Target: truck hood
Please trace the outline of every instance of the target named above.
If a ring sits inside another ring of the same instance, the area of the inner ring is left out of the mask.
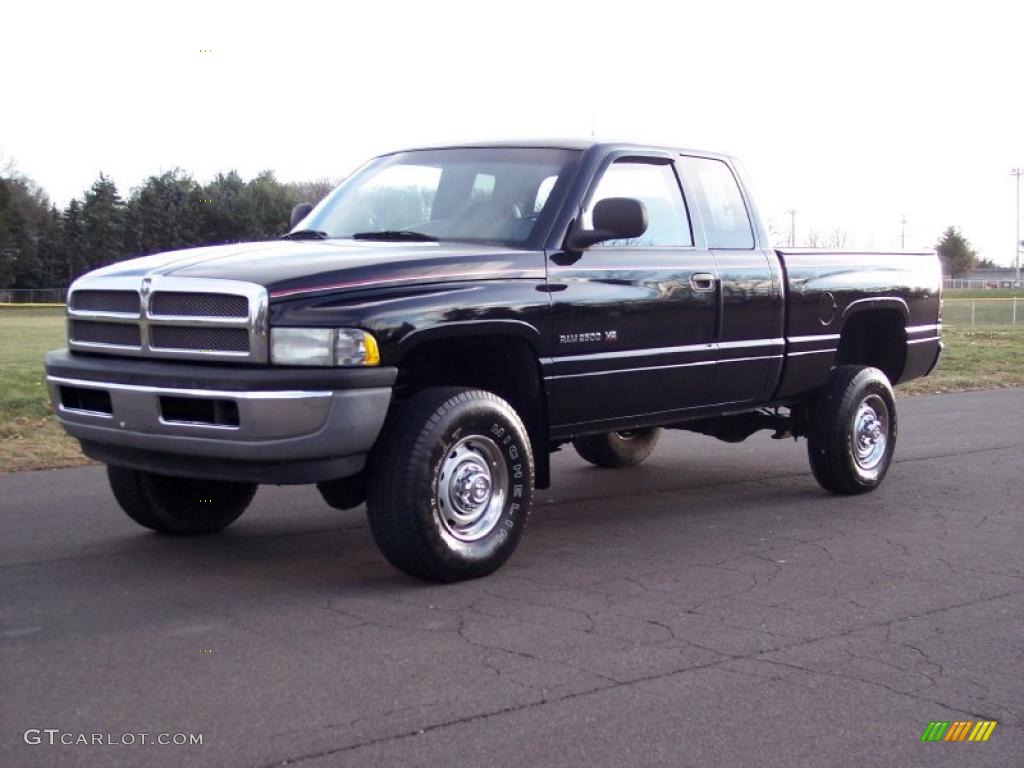
[[[333,239],[324,241],[274,241],[212,246],[154,254],[114,264],[89,273],[88,278],[166,275],[190,278],[242,280],[263,285],[274,299],[319,292],[413,283],[502,278],[544,278],[544,265],[542,253],[479,244],[427,243],[397,243]]]

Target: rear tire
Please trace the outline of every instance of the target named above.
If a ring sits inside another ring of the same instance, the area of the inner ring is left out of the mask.
[[[578,437],[573,440],[573,445],[578,454],[587,461],[599,467],[616,468],[639,465],[651,454],[659,439],[661,430],[657,427]]]
[[[814,477],[823,488],[833,493],[847,495],[866,493],[878,487],[888,471],[894,452],[897,434],[897,418],[892,388],[885,374],[876,368],[852,366],[835,367],[815,403],[812,422],[808,432],[808,454]]]
[[[426,580],[450,582],[485,576],[500,567],[514,551],[527,523],[534,486],[534,468],[530,441],[520,418],[508,403],[488,391],[438,386],[417,393],[391,413],[372,455],[367,497],[368,517],[372,534],[385,558],[401,571]]]
[[[118,503],[128,516],[140,525],[162,533],[176,535],[197,535],[213,533],[221,530],[236,520],[248,507],[257,489],[257,484],[165,476],[149,472],[108,465],[107,472],[110,486]]]

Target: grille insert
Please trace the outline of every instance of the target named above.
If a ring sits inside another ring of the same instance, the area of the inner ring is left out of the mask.
[[[245,296],[228,294],[175,292],[160,291],[153,294],[150,306],[150,314],[166,316],[201,317],[247,318],[249,311],[248,300]]]
[[[80,311],[99,311],[124,313],[137,315],[140,310],[140,302],[139,293],[132,291],[118,291],[83,290],[72,293],[70,309]]]
[[[268,361],[268,312],[269,298],[266,288],[255,283],[225,279],[183,278],[160,274],[113,274],[81,279],[70,287],[68,299],[68,340],[70,349],[130,357],[264,363]]]
[[[150,346],[155,349],[189,350],[203,352],[249,353],[249,335],[246,329],[240,328],[195,327],[155,325],[150,327]]]
[[[141,344],[140,328],[134,324],[72,320],[69,329],[69,337],[72,342],[113,345],[118,346],[139,348]]]

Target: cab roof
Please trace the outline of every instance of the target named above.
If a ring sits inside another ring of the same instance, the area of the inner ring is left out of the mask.
[[[627,149],[644,150],[655,150],[728,160],[732,157],[725,153],[711,151],[651,144],[606,140],[602,139],[556,138],[542,139],[520,139],[446,143],[411,147],[386,153],[388,155],[412,151],[465,148],[537,148],[562,149],[583,151],[595,148],[602,148],[608,151]]]

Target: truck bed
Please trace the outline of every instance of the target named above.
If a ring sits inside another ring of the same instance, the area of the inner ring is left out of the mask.
[[[775,397],[784,398],[799,395],[820,383],[843,354],[856,354],[853,350],[840,350],[840,333],[851,321],[876,323],[880,328],[888,322],[905,328],[905,348],[892,350],[890,368],[886,372],[895,383],[926,374],[934,365],[940,349],[941,271],[935,252],[919,251],[881,252],[820,249],[777,249],[776,253],[784,276],[786,358],[781,382]]]

